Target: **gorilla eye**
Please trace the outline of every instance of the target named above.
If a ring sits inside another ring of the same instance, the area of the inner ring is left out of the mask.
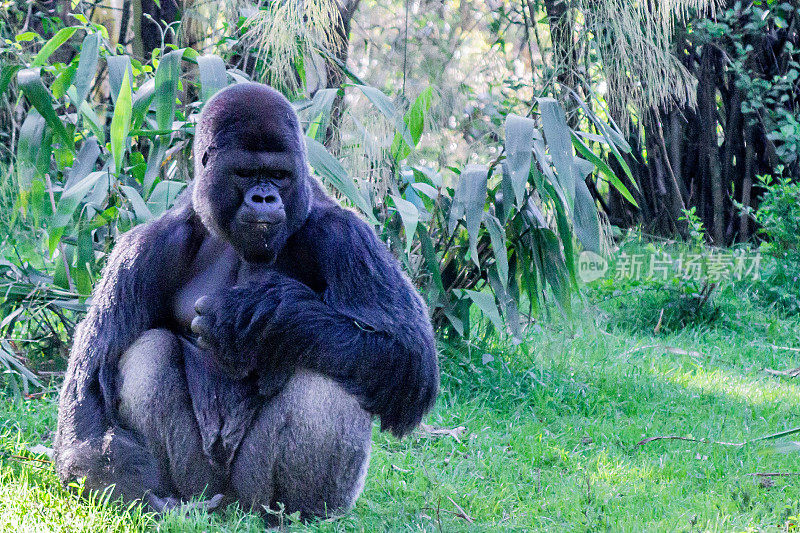
[[[291,173],[286,171],[274,171],[271,176],[269,181],[279,187],[283,187],[288,185],[291,177]]]

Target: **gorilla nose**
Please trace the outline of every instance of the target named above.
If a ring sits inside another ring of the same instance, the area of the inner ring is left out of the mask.
[[[285,211],[283,203],[277,188],[271,185],[257,185],[249,190],[245,195],[244,201],[254,217],[253,222],[260,223],[278,223],[285,220]]]

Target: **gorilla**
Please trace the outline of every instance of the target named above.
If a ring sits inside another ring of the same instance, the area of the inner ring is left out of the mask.
[[[283,95],[262,84],[242,83],[223,89],[207,103],[197,123],[193,151],[196,177],[173,207],[158,218],[123,235],[110,256],[86,316],[77,329],[59,402],[58,425],[54,445],[56,471],[64,483],[85,476],[85,490],[111,489],[113,497],[144,501],[158,512],[182,505],[188,498],[215,495],[214,500],[235,501],[255,510],[282,508],[305,517],[324,516],[351,508],[364,485],[370,451],[372,414],[380,418],[381,428],[401,437],[417,426],[436,398],[439,379],[433,331],[424,302],[374,231],[353,212],[339,206],[310,174],[298,116]]]

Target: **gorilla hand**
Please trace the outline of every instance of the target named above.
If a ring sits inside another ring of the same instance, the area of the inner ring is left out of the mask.
[[[221,368],[236,379],[240,379],[257,369],[267,370],[294,364],[301,350],[294,346],[288,351],[284,342],[279,347],[273,342],[277,339],[287,340],[281,335],[298,306],[314,303],[321,303],[316,294],[304,284],[277,272],[271,272],[264,281],[234,287],[216,294],[199,298],[195,304],[197,315],[192,322],[192,331],[198,335],[198,344],[212,352]]]

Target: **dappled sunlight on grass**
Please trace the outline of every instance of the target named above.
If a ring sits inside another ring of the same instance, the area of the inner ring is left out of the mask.
[[[752,406],[761,406],[784,402],[788,405],[796,404],[800,398],[800,387],[794,383],[767,376],[759,377],[748,376],[736,371],[717,367],[713,368],[704,368],[698,365],[688,369],[681,366],[674,366],[669,368],[659,369],[651,366],[650,371],[652,375],[667,382],[679,385],[689,390],[704,394],[724,395]]]

